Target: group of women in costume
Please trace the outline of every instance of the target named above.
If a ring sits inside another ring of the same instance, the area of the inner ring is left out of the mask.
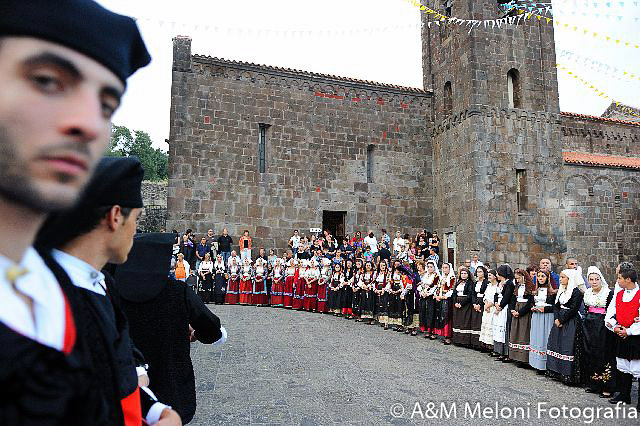
[[[225,299],[226,304],[265,305],[330,314],[433,340],[440,339],[445,345],[454,344],[471,348],[487,353],[498,361],[514,362],[570,384],[586,384],[589,390],[607,397],[611,394],[615,368],[615,336],[604,325],[605,312],[614,297],[598,267],[590,267],[586,276],[591,288],[586,288],[581,272],[573,269],[562,270],[556,283],[547,271],[513,269],[508,265],[502,265],[493,271],[481,266],[476,267],[474,273],[462,265],[456,272],[450,263],[444,263],[441,271],[434,261],[418,261],[414,269],[398,260],[374,262],[356,258],[337,263],[328,258],[299,260],[294,258],[266,261],[259,257],[253,265],[247,258],[241,266],[232,257],[228,269],[215,268],[215,275],[224,275],[227,287]],[[271,284],[270,300],[267,299],[267,280]]]

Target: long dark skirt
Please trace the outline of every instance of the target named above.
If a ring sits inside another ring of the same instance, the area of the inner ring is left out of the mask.
[[[432,296],[425,298],[420,298],[420,327],[422,331],[429,333],[435,332],[436,304],[435,300]]]
[[[225,275],[222,273],[216,273],[214,280],[214,304],[224,304],[227,287],[227,281]]]
[[[356,317],[359,317],[361,313],[360,301],[361,297],[362,290],[355,290],[353,291],[352,300],[352,315]]]
[[[472,346],[477,349],[485,349],[486,345],[480,342],[480,336],[482,325],[483,311],[482,309],[484,305],[481,302],[481,308],[480,312],[475,310],[472,304],[471,311],[471,330],[473,331],[472,338]]]
[[[524,363],[529,363],[530,340],[530,336],[532,313],[530,312],[525,315],[515,318],[512,315],[512,320],[509,343],[509,358]],[[516,311],[520,310],[526,303],[524,302],[517,302],[515,306]]]
[[[582,323],[583,351],[583,360],[584,376],[587,383],[591,388],[600,391],[611,392],[614,388],[614,381],[616,366],[616,335],[605,327],[604,320],[605,314],[591,313],[587,313]]]
[[[402,325],[402,302],[400,298],[400,294],[388,294],[388,325]]]
[[[554,325],[550,332],[547,348],[547,370],[555,377],[560,379],[567,384],[580,384],[582,371],[581,364],[580,353],[582,349],[582,328],[576,316],[559,327]]]
[[[328,290],[328,298],[327,303],[329,312],[334,313],[340,313],[341,306],[340,303],[341,291],[335,287],[330,286]]]
[[[388,324],[388,306],[387,299],[388,293],[384,293],[381,295],[376,294],[375,299],[376,303],[376,307],[375,318],[380,324]]]
[[[211,273],[206,273],[205,278],[200,280],[200,288],[199,295],[203,303],[211,303],[213,286],[213,277]]]
[[[472,316],[472,304],[468,304],[457,309],[454,305],[453,311],[452,328],[452,343],[460,345],[471,345],[473,341],[473,332],[471,324]],[[454,303],[462,303],[467,297],[458,297]]]
[[[362,319],[372,319],[375,309],[375,296],[372,290],[367,291],[363,290],[360,290],[361,295],[360,298],[360,306],[361,310],[360,313]]]
[[[445,338],[452,338],[452,326],[453,304],[451,299],[445,299],[440,301],[436,301],[436,307],[435,334],[441,336]]]
[[[340,291],[340,307],[343,314],[347,315],[351,315],[353,297],[352,290],[350,286],[345,285]]]
[[[406,293],[404,300],[404,307],[403,324],[406,328],[410,329],[414,329],[418,328],[419,324],[419,310],[416,301],[415,295],[413,291],[410,291]]]

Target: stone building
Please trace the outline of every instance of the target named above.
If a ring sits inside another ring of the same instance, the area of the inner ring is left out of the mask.
[[[234,237],[247,228],[259,246],[284,248],[293,229],[329,228],[336,235],[384,228],[412,233],[422,229],[436,230],[444,237],[443,258],[456,263],[475,253],[493,264],[505,262],[522,267],[549,256],[556,265],[572,254],[584,264],[597,264],[609,275],[620,260],[640,261],[640,124],[629,120],[564,113],[559,110],[553,26],[534,19],[500,28],[428,25],[429,15],[423,15],[422,31],[424,90],[191,54],[190,38],[175,37],[169,147],[168,228],[220,231],[224,225]],[[503,13],[495,0],[455,0],[442,11],[463,19],[494,19]]]

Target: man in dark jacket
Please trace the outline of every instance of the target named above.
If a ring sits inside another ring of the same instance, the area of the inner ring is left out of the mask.
[[[135,235],[134,243],[127,262],[118,267],[115,274],[116,282],[122,308],[126,314],[130,324],[130,334],[136,346],[142,351],[149,366],[148,374],[154,390],[163,401],[169,404],[178,412],[185,423],[190,421],[194,416],[196,407],[195,380],[190,354],[190,341],[197,340],[206,344],[222,344],[226,339],[226,331],[220,324],[220,320],[203,303],[197,295],[181,282],[168,278],[173,235],[169,233]]]

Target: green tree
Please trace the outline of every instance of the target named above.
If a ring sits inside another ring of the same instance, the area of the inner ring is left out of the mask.
[[[142,164],[145,170],[145,174],[144,179],[153,181],[166,180],[168,177],[168,154],[157,148],[153,148],[151,139],[148,133],[139,130],[131,131],[125,126],[114,125],[112,128],[110,144],[106,155],[122,157],[131,156],[136,156]]]

